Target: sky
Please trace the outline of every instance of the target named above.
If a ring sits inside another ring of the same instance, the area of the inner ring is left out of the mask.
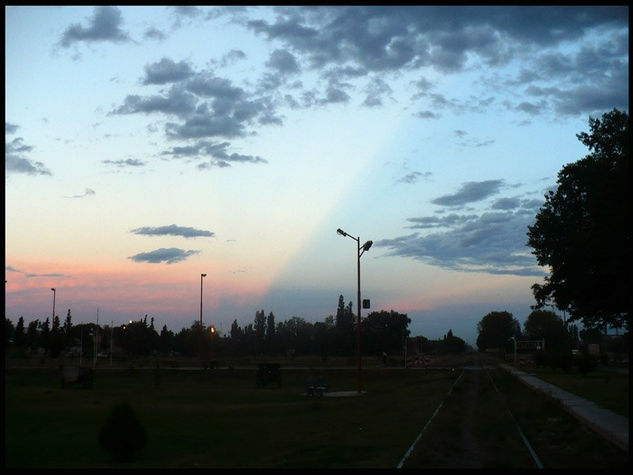
[[[273,312],[278,323],[296,315],[314,323],[336,313],[339,294],[356,309],[358,243],[374,242],[360,258],[362,299],[371,299],[370,311],[392,310],[409,315],[411,334],[440,339],[448,330],[474,345],[477,324],[489,311],[508,311],[522,323],[535,303],[530,289],[547,275],[527,246],[527,230],[562,167],[589,154],[575,134],[588,131],[588,120],[616,108],[628,111],[628,7],[478,6],[227,7],[5,6],[5,313],[15,324],[21,315],[28,322],[71,312],[73,323],[121,324],[148,315],[158,330],[164,325],[176,332],[201,318],[226,334],[235,319],[242,327],[253,322],[256,311]]]

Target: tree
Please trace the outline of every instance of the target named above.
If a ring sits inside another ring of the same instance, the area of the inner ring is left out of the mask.
[[[24,326],[24,317],[20,316],[16,325],[14,333],[14,343],[17,347],[21,347],[25,346],[26,336]]]
[[[257,350],[259,352],[263,352],[266,333],[266,322],[265,313],[263,309],[256,312],[254,323],[254,327],[256,340]]]
[[[627,113],[615,109],[598,119],[589,118],[590,133],[577,134],[578,139],[592,152],[578,161],[564,166],[558,174],[557,189],[546,194],[544,204],[536,215],[534,224],[528,227],[528,240],[539,265],[549,267],[550,271],[543,285],[533,284],[532,289],[537,303],[534,308],[539,309],[553,302],[558,309],[569,312],[570,320],[581,320],[586,328],[628,325],[628,317],[631,305],[630,240],[628,205],[629,130]]]
[[[477,326],[478,331],[477,346],[480,351],[485,351],[486,349],[499,348],[505,348],[507,341],[513,337],[517,338],[520,334],[520,325],[518,321],[513,318],[512,314],[506,311],[493,311],[484,316]]]
[[[399,351],[402,347],[403,339],[409,335],[408,325],[411,321],[406,314],[402,314],[392,310],[388,312],[383,310],[378,312],[372,312],[364,319],[362,327],[362,351],[366,354],[380,354],[383,352],[390,352]]]
[[[527,318],[524,324],[525,334],[530,340],[545,339],[545,345],[548,350],[562,350],[570,348],[571,341],[570,334],[565,327],[565,325],[561,318],[552,311],[533,310]]]

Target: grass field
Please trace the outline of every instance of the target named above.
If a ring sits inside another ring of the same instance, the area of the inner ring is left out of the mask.
[[[114,468],[123,466],[112,461],[110,455],[97,444],[97,434],[114,404],[129,401],[148,434],[148,444],[127,467],[188,468],[207,467],[254,468],[394,468],[458,378],[460,371],[365,367],[363,371],[363,387],[367,392],[359,396],[313,398],[305,395],[305,380],[311,375],[322,374],[332,391],[354,390],[356,386],[356,368],[311,370],[296,366],[282,369],[282,388],[256,388],[254,367],[203,371],[195,370],[109,369],[97,369],[93,389],[61,389],[58,371],[49,368],[5,369],[5,467],[34,468]],[[621,466],[627,463],[626,455],[605,443],[567,416],[560,408],[540,406],[534,413],[535,394],[520,384],[506,380],[499,374],[504,400],[511,401],[527,432],[540,441],[538,449],[547,454],[546,446],[561,438],[567,450],[579,454],[550,465],[582,466],[583,457],[591,460],[590,466]],[[483,404],[472,405],[464,378],[453,390],[463,398],[447,402],[431,425],[434,431],[431,439],[440,442],[433,457],[416,449],[405,467],[440,467],[448,458],[447,447],[455,446],[457,437],[463,438],[465,422],[475,428],[483,420],[489,425],[473,431],[480,444],[489,445],[499,402],[485,397],[479,399]],[[514,467],[531,467],[523,446],[515,440],[501,447],[491,446],[501,466]],[[479,455],[482,466],[500,466]],[[478,389],[491,396],[490,387],[479,384]],[[560,424],[550,421],[565,421],[563,434],[557,428]],[[462,417],[468,413],[477,417]]]
[[[517,366],[518,369],[531,373],[543,380],[555,385],[567,391],[594,402],[600,406],[622,415],[629,416],[629,373],[615,372],[605,368],[599,368],[585,375],[580,374],[577,368],[573,368],[567,373],[559,369],[532,367],[527,370]]]

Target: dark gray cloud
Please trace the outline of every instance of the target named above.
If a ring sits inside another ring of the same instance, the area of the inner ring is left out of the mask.
[[[174,85],[168,91],[166,95],[155,95],[142,97],[138,95],[130,95],[125,98],[123,105],[113,110],[110,114],[126,114],[143,113],[147,114],[158,113],[177,116],[186,116],[194,112],[196,107],[196,100],[193,94],[186,91],[181,87]]]
[[[520,198],[514,197],[512,198],[502,198],[497,200],[492,203],[491,208],[499,210],[510,210],[518,208],[521,206],[521,202]]]
[[[163,84],[181,81],[190,77],[193,73],[191,66],[185,61],[176,62],[168,58],[163,58],[159,61],[145,66],[145,77],[142,82],[144,85],[153,84]]]
[[[16,137],[15,139],[5,142],[5,174],[48,175],[53,175],[50,171],[42,162],[33,160],[24,155],[34,150],[33,146],[25,145],[22,137]]]
[[[418,232],[391,239],[378,240],[374,245],[389,249],[389,255],[413,258],[435,266],[453,270],[529,276],[541,276],[545,274],[537,265],[536,260],[526,245],[527,239],[527,226],[533,223],[534,215],[520,212],[504,211],[506,212],[487,212],[480,216],[468,215],[451,215],[443,218],[433,217],[412,218],[407,221],[415,223],[412,227],[420,229],[445,228],[444,231],[423,235]]]
[[[142,167],[146,165],[146,163],[140,160],[136,159],[127,159],[123,160],[115,160],[117,161],[109,160],[103,160],[102,162],[104,164],[121,168],[126,167]]]
[[[340,79],[344,77],[343,69],[358,75],[416,70],[422,67],[431,67],[441,72],[456,73],[473,67],[478,62],[489,67],[508,65],[514,60],[529,61],[530,67],[524,68],[519,79],[524,83],[561,81],[563,94],[540,101],[520,100],[509,107],[533,115],[554,110],[559,113],[570,115],[584,114],[616,107],[626,108],[628,101],[628,76],[616,72],[621,69],[628,70],[628,9],[624,6],[594,6],[584,7],[548,6],[482,6],[338,7],[278,8],[275,20],[253,20],[245,23],[248,28],[270,40],[283,45],[325,78],[337,71]],[[429,105],[416,115],[422,118],[435,118],[442,109],[482,111],[495,100],[491,97],[460,100],[430,94],[431,82],[421,79],[413,99],[425,98]],[[581,47],[579,51],[559,50],[566,42],[582,40],[595,31],[601,34],[607,31],[613,32],[595,45]],[[326,100],[321,99],[307,105],[341,102],[334,93],[342,90],[332,88]],[[376,106],[381,105],[381,97],[369,94],[363,105]]]
[[[441,196],[432,200],[431,203],[443,206],[462,206],[466,204],[483,200],[499,192],[501,187],[505,184],[503,180],[488,180],[479,182],[465,182],[456,193]]]
[[[159,263],[163,262],[170,264],[177,263],[185,260],[192,255],[199,253],[201,251],[193,250],[185,250],[177,248],[161,248],[156,250],[137,254],[128,258],[134,261],[142,263]]]
[[[211,157],[214,159],[210,162],[198,165],[199,168],[204,169],[212,167],[229,167],[231,162],[267,163],[262,157],[235,153],[228,153],[227,150],[231,143],[226,142],[218,143],[201,140],[190,145],[184,146],[177,146],[168,151],[163,152],[163,155],[170,155],[176,158],[187,158],[198,157],[198,158]]]
[[[510,7],[484,6],[342,7],[338,6],[295,9],[279,9],[275,21],[254,20],[246,23],[250,29],[272,40],[280,41],[296,51],[303,53],[315,67],[322,67],[326,64],[352,62],[372,71],[398,70],[404,67],[432,66],[441,71],[456,71],[464,68],[469,55],[477,55],[490,65],[505,63],[523,47],[538,49],[581,38],[588,31],[602,27],[628,28],[628,9],[624,7]]]
[[[272,52],[269,59],[266,64],[269,67],[277,71],[286,75],[300,73],[300,68],[296,58],[293,54],[285,50],[278,49]]]
[[[121,42],[130,40],[128,34],[120,28],[123,22],[121,13],[118,8],[110,6],[101,6],[95,8],[92,16],[89,20],[89,24],[86,28],[78,24],[73,24],[65,30],[60,41],[61,46],[68,47],[74,43],[85,41],[86,42],[95,42],[102,41]]]
[[[206,237],[214,237],[214,233],[210,231],[197,229],[190,227],[179,226],[175,224],[170,225],[154,227],[143,227],[132,230],[131,232],[138,235],[159,236],[171,235],[172,236],[179,236],[187,238]]]
[[[5,123],[5,134],[10,135],[10,134],[14,134],[19,128],[19,126],[17,125],[6,122]]]

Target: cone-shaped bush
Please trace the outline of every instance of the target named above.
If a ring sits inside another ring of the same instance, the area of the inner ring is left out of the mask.
[[[127,403],[123,403],[113,407],[108,417],[99,432],[98,439],[99,444],[107,450],[117,462],[126,462],[132,460],[135,452],[144,448],[147,442],[147,435],[143,426],[136,416],[131,406]]]

